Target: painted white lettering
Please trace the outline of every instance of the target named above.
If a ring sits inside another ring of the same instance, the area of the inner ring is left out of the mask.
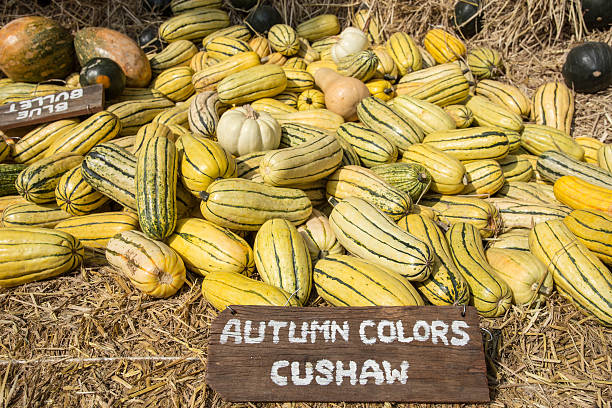
[[[62,99],[65,101],[69,99],[69,94],[66,90],[65,92],[62,92],[57,95],[55,100],[58,102]]]
[[[78,89],[71,90],[70,97],[72,99],[77,99],[82,97],[83,95],[83,89],[81,88],[76,88]]]
[[[239,345],[242,341],[241,330],[241,321],[238,319],[229,319],[225,325],[223,329],[222,333],[220,337],[220,344],[226,344],[229,338],[232,337],[234,338],[234,343]]]
[[[9,106],[9,110],[8,113],[16,112],[17,111],[16,106],[16,104],[15,103],[11,103]]]
[[[286,360],[280,360],[274,362],[271,368],[270,377],[272,381],[276,384],[280,386],[287,386],[287,376],[281,376],[278,372],[280,368],[288,367],[290,363]]]
[[[418,320],[415,324],[413,328],[413,336],[415,340],[420,341],[426,341],[429,339],[430,333],[430,329],[429,325],[426,321],[420,320]],[[424,330],[424,334],[420,334],[422,328]]]
[[[42,108],[35,108],[30,111],[29,116],[30,118],[34,116],[34,115],[39,116],[42,114]]]
[[[44,105],[45,103],[45,98],[49,99],[48,100],[47,104],[53,104],[55,101],[55,94],[49,94],[51,95],[46,95],[42,97],[43,103]]]
[[[313,364],[310,362],[305,362],[304,367],[305,365],[305,377],[303,378],[300,377],[300,362],[292,362],[291,366],[292,384],[299,386],[308,385],[312,382],[313,378]]]
[[[331,341],[334,342],[336,341],[336,334],[340,335],[345,342],[349,342],[349,326],[348,321],[344,321],[341,328],[336,322],[337,321],[332,321],[330,327]]]
[[[54,105],[46,105],[48,106],[43,106],[42,108],[43,110],[46,109],[48,110],[48,113],[53,113],[54,109]]]
[[[306,343],[309,330],[308,329],[308,325],[307,321],[302,323],[301,333],[301,337],[295,337],[295,334],[296,326],[295,322],[290,322],[289,327],[289,331],[288,338],[290,343]]]
[[[317,332],[322,332],[325,342],[328,342],[330,338],[330,322],[331,321],[327,320],[320,324],[315,320],[310,323],[311,344],[316,342]]]
[[[362,343],[369,345],[376,343],[376,338],[374,337],[370,338],[366,337],[366,327],[374,327],[375,325],[373,321],[371,320],[365,320],[361,322],[359,330],[360,340],[361,338]]]
[[[35,98],[31,100],[33,104],[38,104],[38,106],[42,106],[43,104],[43,99],[42,97],[39,97]]]
[[[18,111],[17,119],[26,119],[28,116],[28,111],[20,111],[19,113]]]
[[[413,337],[405,337],[404,334],[404,329],[403,324],[401,320],[396,321],[397,334],[397,338],[399,342],[404,343],[409,343],[413,341]]]
[[[438,320],[434,320],[431,325],[431,337],[433,344],[438,344],[438,338],[446,345],[448,345],[448,341],[446,336],[448,331],[448,325],[442,321]]]
[[[375,360],[371,360],[366,360],[363,364],[360,375],[359,382],[362,386],[368,383],[368,378],[373,378],[376,385],[382,384],[385,380],[384,374],[379,365]]]
[[[19,101],[20,110],[27,110],[32,108],[32,105],[31,100],[25,100],[23,101]]]
[[[259,332],[257,337],[251,337],[251,330],[252,320],[247,320],[244,324],[244,342],[247,344],[257,344],[263,342],[265,335],[265,329],[266,325],[265,322],[259,322]]]
[[[55,111],[58,112],[64,111],[68,109],[68,103],[66,102],[62,102],[55,105]]]
[[[392,384],[396,381],[398,381],[402,384],[406,384],[408,377],[407,372],[410,364],[406,361],[402,361],[400,365],[400,370],[394,369],[391,368],[391,364],[387,361],[382,361],[382,365],[384,369],[387,384]]]
[[[386,320],[382,320],[378,323],[377,330],[378,338],[381,342],[386,343],[391,343],[397,340],[396,326],[392,321]],[[389,333],[387,336],[384,332],[387,327],[389,331]]]
[[[317,375],[315,378],[317,384],[322,385],[329,385],[333,380],[333,374],[334,364],[329,360],[323,359],[325,360],[319,360],[316,365],[315,368],[318,373],[322,374],[322,376]]]
[[[273,328],[273,343],[278,345],[279,341],[279,332],[280,328],[285,327],[287,326],[287,322],[282,321],[270,320],[267,324]]]
[[[350,384],[354,386],[357,382],[357,364],[353,361],[349,361],[349,368],[344,370],[344,365],[342,361],[336,361],[336,385],[342,385],[344,377],[350,378]]]
[[[451,325],[451,329],[453,334],[461,336],[460,338],[452,337],[450,343],[455,346],[463,346],[467,345],[470,339],[469,334],[462,329],[466,329],[470,326],[464,321],[454,321]]]

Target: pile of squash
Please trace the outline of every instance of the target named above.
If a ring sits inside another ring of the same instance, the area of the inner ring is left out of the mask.
[[[555,289],[600,323],[612,326],[612,146],[591,137],[571,137],[574,94],[563,82],[545,82],[528,97],[523,90],[501,79],[504,71],[501,55],[491,48],[469,48],[455,33],[435,27],[421,41],[404,32],[392,33],[385,41],[375,17],[367,9],[359,10],[344,31],[335,15],[320,15],[291,28],[276,15],[272,24],[253,10],[243,25],[232,25],[219,0],[171,0],[172,16],[159,27],[159,38],[168,45],[147,57],[134,40],[106,28],[85,28],[60,44],[53,55],[37,52],[25,55],[21,64],[0,59],[0,66],[10,78],[0,80],[0,103],[12,103],[97,82],[107,87],[106,109],[88,117],[58,120],[18,134],[8,131],[0,141],[0,286],[9,287],[68,273],[83,264],[84,246],[103,250],[110,265],[127,276],[136,288],[153,297],[172,297],[186,281],[186,269],[202,277],[202,295],[218,310],[232,304],[307,306],[319,296],[332,306],[473,304],[483,317],[503,316],[512,304],[529,305],[544,302]],[[18,29],[30,49],[43,49],[45,42],[72,36],[49,19],[31,18],[14,21],[0,30],[0,49],[17,49],[7,38]],[[65,78],[65,85],[35,84],[50,78]],[[37,35],[23,28],[46,27]],[[81,75],[73,72],[77,60],[83,68]]]

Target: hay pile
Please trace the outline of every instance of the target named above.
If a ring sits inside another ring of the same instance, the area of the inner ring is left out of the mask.
[[[207,306],[200,293],[201,278],[189,273],[187,283],[177,295],[167,300],[154,300],[141,296],[121,275],[106,267],[100,253],[88,252],[87,263],[79,273],[0,292],[0,407],[105,407],[128,406],[165,407],[231,407],[371,407],[375,404],[225,404],[204,382],[208,328],[216,312]],[[545,306],[528,310],[515,307],[503,318],[481,320],[493,335],[484,335],[493,407],[612,407],[612,330],[602,328],[555,294]],[[612,31],[588,35],[582,28],[575,0],[490,0],[485,2],[487,19],[484,30],[468,44],[489,45],[503,52],[508,79],[530,94],[543,82],[560,78],[560,67],[570,45],[586,40],[612,41]],[[106,26],[134,35],[146,25],[160,21],[159,17],[145,14],[138,1],[72,0],[54,0],[49,7],[40,7],[30,0],[10,0],[0,5],[0,25],[20,15],[37,14],[54,17],[73,29],[93,25]],[[366,0],[379,16],[388,33],[401,28],[421,40],[426,30],[436,25],[447,26],[454,1]],[[608,91],[595,95],[577,95],[574,136],[589,135],[604,141],[612,137],[612,93]],[[336,13],[345,21],[360,3],[329,0],[312,1],[276,0],[277,5],[291,24],[324,11]]]

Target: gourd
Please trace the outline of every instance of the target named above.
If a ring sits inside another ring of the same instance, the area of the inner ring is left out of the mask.
[[[325,95],[325,106],[331,111],[340,115],[347,121],[356,119],[356,108],[361,100],[368,97],[370,93],[366,85],[358,79],[343,76],[328,68],[321,68],[315,72],[314,78],[317,86],[322,89]]]
[[[217,138],[220,145],[235,156],[241,156],[250,153],[260,151],[277,149],[279,145],[281,136],[281,128],[277,121],[269,114],[265,112],[257,112],[249,104],[235,109],[227,111],[224,113],[219,121],[217,129]]]
[[[612,23],[612,9],[609,0],[581,0],[581,5],[583,12],[583,16],[586,27],[590,30],[600,28],[605,30],[609,28]]]
[[[460,31],[462,35],[468,38],[473,36],[482,29],[481,10],[480,11],[481,0],[459,0],[454,7],[453,25]]]
[[[252,30],[258,33],[263,33],[269,30],[274,25],[283,23],[283,19],[277,9],[272,6],[264,4],[258,7],[253,11],[249,15],[245,20],[246,25]]]
[[[97,84],[102,84],[107,99],[112,99],[121,95],[125,87],[126,81],[125,75],[119,65],[112,60],[107,58],[92,58],[82,69],[80,75],[80,85],[85,86]]]
[[[347,56],[358,52],[367,49],[369,44],[367,36],[364,32],[354,27],[348,27],[339,35],[339,39],[331,48],[331,56],[334,62],[338,63],[340,59]]]
[[[594,93],[606,89],[612,82],[612,47],[603,42],[588,42],[572,49],[568,54],[562,70],[563,76],[568,87],[573,88],[575,91],[585,93]]]

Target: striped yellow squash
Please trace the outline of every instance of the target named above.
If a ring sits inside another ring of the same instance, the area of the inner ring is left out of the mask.
[[[425,135],[429,134],[436,131],[441,131],[455,129],[456,127],[455,121],[440,107],[434,104],[415,98],[405,95],[401,95],[391,100],[388,104],[402,116],[412,121],[423,130]]]
[[[173,14],[176,15],[189,11],[196,10],[204,8],[219,8],[222,4],[222,0],[171,0],[170,5]]]
[[[306,222],[297,228],[309,251],[312,263],[331,255],[342,255],[345,251],[338,241],[328,219],[324,214],[313,208],[312,213]]]
[[[279,101],[280,101],[293,108],[298,109],[297,102],[298,104],[298,96],[296,93],[288,92],[282,92],[273,98]]]
[[[467,57],[467,63],[472,73],[479,79],[487,79],[499,76],[503,73],[503,62],[500,53],[493,49],[485,47],[479,47],[468,52]]]
[[[330,224],[340,244],[350,253],[400,274],[405,278],[411,281],[424,281],[430,274],[433,261],[433,255],[428,245],[398,227],[393,221],[374,205],[363,199],[356,197],[348,197],[335,205],[329,217]]]
[[[383,79],[391,82],[395,83],[399,77],[399,70],[392,57],[389,53],[384,45],[377,45],[372,50],[376,55],[378,59],[378,63],[374,77],[375,78]]]
[[[27,203],[27,200],[23,199],[21,196],[17,195],[7,195],[9,196],[4,196],[0,197],[0,214],[10,205],[18,202]],[[1,226],[1,221],[0,224]]]
[[[551,150],[555,150],[564,153],[577,160],[582,160],[584,156],[584,148],[578,144],[575,140],[562,131],[550,126],[533,124],[526,124],[521,135],[521,146],[526,150],[535,155],[540,155],[546,151]]]
[[[84,254],[83,247],[78,239],[64,232],[44,228],[32,227],[13,227],[0,229],[0,287],[11,287],[60,275],[78,268],[82,263]]]
[[[337,129],[345,120],[339,115],[327,109],[312,109],[312,110],[281,114],[276,114],[272,116],[282,125],[289,124],[299,124],[314,127],[331,132],[336,132]]]
[[[173,102],[165,98],[128,100],[114,104],[108,107],[107,111],[112,113],[118,117],[121,123],[121,130],[119,134],[121,136],[135,135],[139,128],[150,122],[160,113],[166,109],[174,106]]]
[[[196,92],[211,91],[216,90],[219,82],[229,76],[260,64],[260,58],[257,53],[251,51],[238,54],[228,58],[222,61],[207,67],[193,74],[192,81]]]
[[[398,151],[395,145],[382,135],[370,129],[363,124],[349,122],[341,125],[337,131],[337,135],[350,143],[359,157],[364,167],[371,167],[387,163],[391,163],[396,161],[398,155]]]
[[[572,92],[563,82],[550,82],[544,84],[537,88],[532,98],[533,107],[532,110],[532,118],[535,120],[536,124],[549,126],[558,129],[568,135],[571,135],[571,125],[574,113],[574,97]]]
[[[251,38],[251,32],[246,25],[233,25],[228,27],[217,30],[203,38],[202,42],[202,46],[205,50],[209,42],[218,37],[225,37],[234,38],[245,41],[249,41]],[[255,37],[252,39],[258,38],[262,38],[260,37]]]
[[[295,226],[290,222],[284,219],[270,219],[263,224],[256,235],[253,248],[257,270],[261,278],[264,282],[282,289],[296,297],[300,303],[304,303],[308,300],[312,284],[312,265],[309,250]]]
[[[15,183],[18,193],[27,200],[34,203],[40,204],[44,203],[55,202],[55,189],[64,173],[80,164],[83,160],[83,156],[69,152],[61,152],[35,162],[20,173]]]
[[[329,53],[331,47],[339,41],[339,36],[329,36],[312,42],[311,45],[313,49],[320,53],[326,52],[327,51]]]
[[[296,106],[299,111],[318,109],[323,109],[326,107],[325,102],[325,95],[321,91],[314,89],[309,89],[300,93],[298,97]],[[279,100],[279,102],[285,103],[283,102]]]
[[[263,184],[248,180],[234,178],[217,180],[210,184],[205,193],[201,193],[202,200],[201,211],[204,218],[220,226],[237,230],[254,231],[258,230],[265,221],[275,218],[285,219],[299,225],[308,219],[312,211],[312,204],[304,192],[297,189],[268,186]]]
[[[79,216],[88,214],[98,209],[106,203],[110,199],[101,193],[95,190],[83,179],[82,172],[82,166],[80,164],[75,167],[64,174],[60,179],[55,191],[55,198],[58,206],[63,210],[70,214]]]
[[[425,167],[431,175],[432,180],[430,188],[435,192],[443,194],[456,194],[462,191],[467,182],[465,179],[465,167],[459,160],[443,151],[428,144],[420,143],[411,146],[404,152],[401,161],[409,163],[412,162],[417,163]]]
[[[333,14],[323,14],[307,20],[301,23],[297,27],[297,35],[311,41],[315,41],[326,37],[335,35],[340,32],[340,25],[337,16]]]
[[[287,92],[301,93],[302,92],[314,88],[314,80],[313,76],[304,69],[282,67],[286,77],[286,86],[284,91]]]
[[[150,60],[151,69],[153,74],[156,75],[167,69],[180,66],[189,66],[193,57],[198,53],[198,49],[191,41],[185,40],[180,40],[171,43],[159,53],[153,56]]]
[[[66,212],[54,204],[34,204],[20,198],[6,205],[0,215],[1,225],[6,228],[15,227],[31,227],[52,228],[58,223],[73,216]]]
[[[303,59],[306,64],[309,64],[319,60],[320,56],[319,52],[313,49],[305,38],[299,37],[298,36],[298,40],[300,44],[296,57]]]
[[[453,225],[459,223],[468,223],[475,226],[479,230],[482,237],[487,238],[493,236],[500,230],[502,221],[499,213],[493,205],[483,199],[471,196],[426,195],[421,200],[420,204],[431,208],[437,216],[438,220],[447,225]]]
[[[305,124],[288,122],[281,125],[281,139],[279,147],[281,149],[298,145],[310,140],[326,136],[328,132],[321,128]]]
[[[376,14],[371,9],[363,8],[355,12],[352,19],[353,26],[356,27],[365,32],[367,31],[369,41],[373,44],[377,44],[381,43],[382,39],[380,31],[380,25],[377,18]]]
[[[189,98],[195,91],[193,83],[192,84],[193,71],[190,67],[184,66],[180,66],[163,70],[154,81],[152,86],[166,97],[174,102],[183,101]]]
[[[584,160],[588,163],[598,165],[598,152],[605,144],[599,140],[592,137],[586,136],[582,136],[578,137],[574,137],[574,141],[584,148]]]
[[[271,47],[266,37],[260,36],[253,36],[248,43],[252,50],[261,58],[267,57],[271,51]]]
[[[283,64],[283,68],[292,69],[306,70],[308,64],[306,62],[303,58],[297,57],[293,57],[289,59]]]
[[[17,163],[31,164],[44,157],[46,150],[53,144],[55,140],[61,137],[72,130],[79,123],[78,119],[64,119],[39,126],[22,137],[12,146],[11,153],[12,160]]]
[[[473,121],[474,118],[473,113],[469,108],[464,105],[449,105],[443,108],[449,116],[455,121],[456,128],[460,129],[469,127]]]
[[[600,168],[607,170],[612,175],[612,144],[606,144],[599,149],[597,155],[597,159],[598,159],[597,163]]]
[[[156,137],[167,138],[176,143],[177,137],[172,131],[169,126],[156,122],[152,122],[146,125],[145,125],[139,129],[134,141],[133,152],[137,155],[148,141],[152,138]]]
[[[87,153],[96,144],[105,142],[117,136],[121,130],[121,124],[119,118],[112,113],[105,111],[101,111],[91,116],[82,122],[73,127],[71,130],[56,138],[46,151],[43,157],[47,158],[58,153],[67,152],[83,155]]]
[[[554,195],[552,186],[530,182],[512,181],[507,181],[503,187],[497,192],[496,196],[500,197],[504,197],[521,201],[528,203],[543,204],[550,204],[561,205],[561,203],[557,201]]]
[[[609,271],[601,261],[578,240],[561,220],[555,220],[538,224],[532,231],[529,238],[531,252],[546,265],[553,276],[555,286],[559,292],[586,313],[593,316],[600,322],[607,326],[612,326],[612,277]]]
[[[425,36],[424,43],[425,48],[433,57],[440,64],[454,61],[466,54],[466,46],[461,40],[445,30],[436,28],[428,31]]]
[[[231,305],[251,305],[274,306],[302,306],[297,298],[284,290],[260,281],[255,280],[238,273],[232,272],[215,271],[207,275],[202,282],[202,293],[205,299],[215,308],[221,311]]]
[[[516,181],[523,182],[529,181],[533,177],[534,170],[529,160],[523,157],[516,155],[509,155],[504,158],[498,160],[500,166],[503,173],[503,177],[506,182]]]
[[[178,221],[174,233],[167,239],[167,244],[180,255],[188,269],[203,276],[215,272],[226,272],[239,273],[250,276],[254,270],[255,264],[253,251],[245,240],[231,231],[206,220],[195,218],[185,218]]]
[[[217,93],[213,91],[206,91],[199,93],[194,97],[189,106],[188,117],[189,128],[195,135],[207,137],[213,137],[216,133],[216,129],[219,119],[219,114],[220,102]]]
[[[195,74],[209,66],[211,60],[206,52],[207,51],[198,51],[190,60],[189,66],[193,71],[195,77]],[[192,79],[193,82],[193,76]]]
[[[409,119],[402,116],[395,110],[390,107],[383,101],[374,97],[369,97],[362,100],[357,106],[357,114],[362,123],[371,129],[385,136],[391,142],[402,152],[415,143],[419,143],[423,140],[424,134],[422,129]]]
[[[134,88],[126,87],[121,95],[107,102],[111,104],[116,104],[122,102],[144,100],[155,99],[159,99],[166,100],[166,98],[158,91],[152,88]]]
[[[487,239],[488,245],[489,248],[506,249],[528,252],[530,250],[528,240],[531,229],[523,229],[517,228]]]
[[[401,32],[396,32],[390,36],[386,43],[386,49],[398,68],[400,75],[403,76],[411,72],[420,70],[422,67],[422,58],[417,45],[413,38],[408,34]]]
[[[291,56],[296,55],[299,49],[300,45],[296,31],[291,26],[284,24],[276,24],[269,29],[267,38],[272,48],[276,51],[285,56]]]
[[[403,76],[396,88],[396,95],[408,95],[437,105],[443,107],[450,105],[457,104],[463,101],[468,97],[470,90],[470,86],[459,65],[454,63],[437,65]]]
[[[207,43],[206,50],[208,57],[213,58],[219,61],[222,61],[230,57],[243,52],[253,51],[246,41],[231,37],[219,36]]]
[[[424,138],[423,144],[431,146],[440,150],[462,161],[467,161],[489,159],[500,159],[504,157],[508,154],[508,139],[504,132],[499,129],[488,127],[472,127],[472,128],[441,131],[432,132]]]
[[[136,288],[153,297],[165,298],[173,295],[181,288],[185,281],[186,271],[183,261],[172,249],[162,242],[153,240],[140,231],[128,230],[116,235],[110,239],[106,247],[106,259],[111,266],[125,274]]]
[[[124,231],[138,230],[139,224],[137,215],[126,211],[122,212],[107,212],[78,216],[72,217],[68,219],[60,221],[54,228],[57,230],[70,234],[79,240],[83,246],[104,249],[111,238]]]
[[[544,264],[530,252],[526,251],[507,249],[491,248],[486,251],[486,258],[490,265],[494,268],[494,272],[497,277],[501,279],[511,288],[513,303],[517,305],[528,305],[533,303],[542,302],[552,293],[553,287],[553,277]]]
[[[268,152],[263,158],[259,165],[259,169],[265,183],[274,186],[286,186],[298,184],[305,184],[322,179],[333,173],[340,164],[342,159],[342,151],[335,135],[324,135],[310,140],[297,146]]]
[[[578,177],[583,180],[593,184],[612,189],[612,174],[606,170],[594,165],[578,160],[558,151],[551,150],[545,152],[538,157],[537,162],[537,173],[544,179],[555,183],[560,177],[569,175]]]
[[[612,216],[611,214],[595,210],[573,210],[563,221],[567,228],[591,251],[607,265],[612,265]]]
[[[335,198],[338,201],[351,197],[356,197],[361,198],[373,204],[379,209],[396,221],[402,217],[410,211],[411,203],[410,197],[405,193],[391,186],[370,170],[359,166],[349,165],[340,168],[329,177],[326,187],[327,196]]]
[[[314,283],[318,294],[329,303],[334,306],[415,306],[425,304],[418,293],[407,280],[394,272],[367,261],[355,257],[344,255],[335,255],[319,260],[314,266]]]
[[[392,186],[402,191],[406,192],[415,203],[419,201],[422,196],[429,188],[432,182],[432,178],[428,170],[423,166],[417,163],[396,162],[398,163],[393,163],[378,165],[371,168],[371,170],[386,182]]]
[[[438,64],[437,62],[431,54],[423,47],[419,46],[419,50],[423,60],[422,67],[423,69],[427,68],[432,67]]]
[[[258,112],[265,112],[271,114],[280,114],[297,112],[298,110],[278,100],[271,98],[263,98],[253,102],[250,104],[253,109]]]
[[[505,179],[503,171],[500,165],[496,160],[490,159],[486,159],[482,160],[475,160],[464,164],[466,171],[467,184],[463,189],[462,194],[473,194],[489,196],[494,194],[503,186]]]
[[[352,165],[361,166],[361,162],[359,157],[350,143],[349,143],[344,139],[338,136],[337,135],[337,139],[343,151],[343,155],[341,165],[344,166]]]
[[[470,297],[469,288],[467,283],[454,264],[450,254],[450,250],[446,238],[434,221],[421,215],[409,214],[398,223],[399,227],[421,240],[433,250],[433,262],[431,275],[423,281],[415,283],[415,288],[430,302],[435,305],[451,305],[468,304]]]
[[[514,86],[500,82],[488,79],[480,80],[475,89],[476,95],[481,95],[487,98],[491,101],[506,108],[511,112],[524,118],[528,118],[531,110],[531,102],[520,89]]]
[[[204,192],[213,181],[219,178],[229,178],[236,177],[236,160],[219,144],[213,140],[192,135],[186,135],[181,137],[183,149],[180,160],[180,174],[182,183],[191,193],[197,197],[199,193]]]
[[[376,71],[379,62],[377,55],[372,51],[368,50],[364,50],[341,58],[337,60],[337,72],[344,76],[356,78],[363,82],[365,82],[372,78]]]
[[[266,97],[271,97],[283,92],[287,84],[287,79],[282,67],[274,65],[259,65],[228,76],[218,83],[217,90],[220,101],[227,104],[242,104]]]
[[[513,131],[506,129],[502,130],[506,135],[508,139],[509,149],[509,153],[517,152],[519,148],[520,150],[521,144],[520,145],[521,138],[521,134],[518,132]],[[537,158],[534,159],[537,160]]]
[[[157,123],[169,126],[172,125],[189,126],[188,119],[188,115],[191,99],[189,99],[186,101],[177,103],[174,107],[165,110],[161,112],[153,118],[152,123]]]
[[[495,206],[499,212],[502,220],[504,231],[514,228],[531,228],[539,223],[554,219],[563,219],[571,210],[567,207],[561,205],[526,203],[516,200],[501,198],[491,198],[489,201],[491,205]]]
[[[489,126],[520,132],[523,128],[523,122],[521,117],[517,114],[503,106],[495,103],[483,96],[475,95],[469,99],[466,105],[473,113],[475,123],[480,126]]]
[[[4,162],[11,154],[11,148],[9,144],[4,138],[5,137],[0,137],[0,163]]]
[[[253,179],[256,175],[260,175],[259,169],[259,165],[261,161],[265,155],[268,151],[263,151],[259,152],[255,152],[240,156],[236,158],[236,164],[237,172],[236,177],[240,178],[249,179],[247,180]]]
[[[554,192],[555,196],[559,201],[573,209],[590,210],[597,210],[612,214],[612,188],[608,188],[593,184],[578,177],[574,176],[563,176],[554,182]]]
[[[386,102],[392,99],[395,95],[394,87],[390,81],[382,79],[373,79],[365,83],[372,97],[373,96]]]
[[[134,147],[136,140],[136,136],[126,136],[118,138],[117,138],[107,142],[123,148],[131,152],[134,152]]]
[[[451,226],[446,235],[448,240],[452,258],[459,271],[463,276],[469,285],[474,305],[479,313],[485,317],[495,317],[504,315],[511,305],[512,301],[512,291],[505,282],[496,276],[494,268],[487,262],[482,243],[482,239],[477,228],[467,223],[458,223]]]
[[[202,8],[181,13],[167,20],[160,25],[159,30],[159,38],[167,42],[171,42],[181,40],[199,40],[216,31],[225,28],[229,26],[230,22],[228,14],[224,11],[212,8]]]
[[[276,65],[282,67],[287,61],[287,57],[278,52],[274,52],[261,59],[261,63],[265,65]]]

